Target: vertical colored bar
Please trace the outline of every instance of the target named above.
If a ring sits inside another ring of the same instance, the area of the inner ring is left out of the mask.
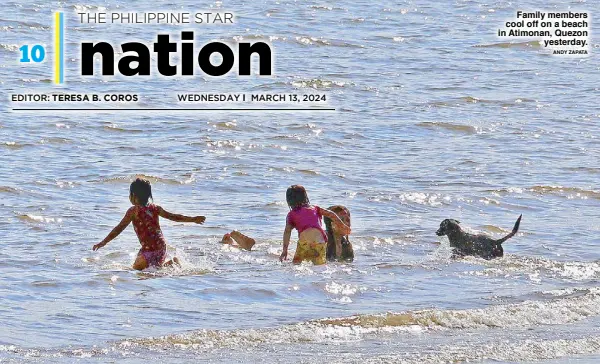
[[[54,15],[54,81],[55,84],[60,84],[64,83],[64,18],[62,12],[55,12]]]
[[[54,83],[59,84],[60,77],[59,70],[59,51],[60,53],[59,44],[59,13],[55,11],[54,16]]]
[[[60,22],[60,80],[59,80],[62,85],[64,82],[64,16],[63,12],[60,12],[59,18]]]

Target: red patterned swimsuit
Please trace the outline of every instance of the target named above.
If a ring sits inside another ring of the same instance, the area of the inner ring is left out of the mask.
[[[131,217],[135,231],[142,246],[138,254],[142,254],[146,260],[149,266],[159,267],[163,265],[166,257],[166,243],[159,224],[159,213],[162,207],[152,204],[144,206],[137,205],[133,206],[127,211],[127,215]]]

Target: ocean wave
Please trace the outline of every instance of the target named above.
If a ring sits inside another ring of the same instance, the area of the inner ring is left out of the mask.
[[[488,232],[489,233],[504,234],[508,233],[513,229],[507,229],[494,225],[483,225],[482,227],[484,231]]]
[[[304,45],[330,46],[338,47],[357,48],[364,48],[364,45],[362,45],[336,40],[331,40],[320,37],[319,38],[310,36],[297,36],[294,38],[297,43]]]
[[[298,88],[305,88],[322,89],[341,88],[354,85],[352,82],[336,81],[317,79],[313,79],[309,80],[295,80],[291,82],[291,85]]]
[[[94,12],[99,11],[97,12],[105,11],[108,9],[107,8],[103,6],[95,5],[75,4],[71,6],[73,7],[72,8],[78,12]]]
[[[328,11],[335,10],[347,11],[348,9],[341,7],[337,6],[321,5],[312,5],[308,6],[310,9],[319,10],[324,10]]]
[[[12,187],[6,186],[0,186],[0,193],[17,194],[18,194],[21,192],[17,189]]]
[[[522,97],[513,99],[503,100],[485,99],[473,96],[463,96],[461,97],[444,100],[440,100],[425,102],[419,105],[429,108],[436,108],[460,106],[464,104],[484,104],[497,105],[505,109],[522,104],[534,103],[538,104],[536,100]],[[449,87],[439,88],[437,87],[432,87],[431,90],[451,90],[457,88]]]
[[[267,40],[271,42],[276,41],[287,41],[288,38],[283,36],[265,36],[257,34],[253,35],[249,34],[251,35],[241,35],[233,36],[232,39],[236,42],[243,42],[244,40],[248,40],[255,41],[264,40],[269,39]]]
[[[182,265],[182,267],[168,267],[157,269],[150,268],[138,273],[137,272],[137,277],[142,280],[147,279],[167,277],[182,277],[197,276],[209,274],[214,272],[214,264],[206,262],[206,264],[202,264],[198,265],[187,263]],[[126,266],[126,270],[130,268],[129,266]]]
[[[39,215],[27,214],[23,214],[21,215],[17,215],[17,218],[22,221],[30,223],[47,223],[45,224],[54,223],[62,223],[62,218],[58,218],[46,217]]]
[[[73,143],[73,141],[69,139],[65,138],[57,137],[46,137],[48,138],[44,138],[39,141],[39,144],[53,144],[58,145],[69,144]]]
[[[103,128],[106,130],[110,131],[126,133],[141,133],[144,131],[140,129],[128,129],[117,126],[119,125],[113,124],[108,124],[110,125],[105,125]]]
[[[587,288],[571,288],[540,293],[546,296],[542,299],[463,310],[433,309],[399,312],[391,312],[314,320],[276,327],[225,330],[205,329],[163,336],[120,340],[105,348],[76,348],[53,350],[23,349],[13,346],[1,346],[0,352],[4,351],[23,354],[28,351],[33,350],[40,356],[79,356],[96,357],[116,353],[135,353],[183,351],[188,352],[205,352],[221,349],[251,348],[266,345],[270,347],[277,344],[350,343],[393,333],[413,335],[421,335],[449,330],[457,331],[468,330],[499,330],[508,329],[525,330],[543,326],[564,325],[578,322],[600,314],[600,287]],[[594,353],[600,351],[600,337],[591,337],[573,341],[561,340],[533,340],[504,342],[497,347],[484,346],[494,355],[498,355],[505,360],[532,359],[519,350],[505,348],[545,348],[543,352],[535,352],[546,357],[584,353]],[[481,350],[451,350],[441,346],[439,352],[417,353],[401,353],[405,359],[445,360],[481,359]],[[332,283],[327,285],[327,290],[333,294],[351,295],[361,291],[361,287],[344,284]],[[276,295],[272,290],[259,290],[256,295],[267,298]],[[390,358],[401,359],[397,356],[385,355],[369,359],[384,362]],[[464,349],[473,348],[473,343],[459,344]],[[573,351],[556,350],[557,346],[563,348],[572,347]],[[578,346],[584,343],[588,345],[588,350]],[[467,352],[474,356],[463,357]]]
[[[478,309],[456,310],[442,310],[436,309],[395,313],[375,314],[360,315],[344,318],[323,319],[315,322],[324,325],[328,325],[336,327],[356,327],[366,329],[376,329],[417,326],[426,330],[437,329],[451,329],[520,328],[528,328],[543,325],[561,325],[576,322],[592,316],[600,315],[600,286],[588,289],[577,289],[578,295],[573,295],[572,289],[565,291],[564,295],[558,294],[553,298],[545,301],[535,300],[515,304],[497,305]]]
[[[245,143],[234,140],[216,140],[212,141],[206,141],[205,144],[208,147],[212,149],[220,149],[224,148],[229,149],[233,149],[238,151],[243,149],[241,148],[245,146]]]
[[[285,202],[281,201],[273,201],[263,205],[263,208],[274,209],[279,210],[287,207],[287,204]]]
[[[17,52],[19,48],[19,45],[15,44],[8,44],[0,43],[0,49],[12,52]]]
[[[580,338],[556,339],[543,339],[535,338],[527,339],[474,342],[467,340],[458,344],[437,346],[427,350],[394,352],[390,354],[382,354],[375,356],[369,353],[364,354],[359,350],[338,354],[337,358],[330,359],[330,363],[396,363],[409,364],[450,363],[484,361],[515,362],[527,362],[548,359],[554,359],[569,356],[591,355],[600,353],[600,336],[595,336]],[[14,345],[0,345],[0,353],[38,359],[43,358],[88,358],[109,357],[116,360],[126,357],[137,357],[148,353],[136,351],[141,343],[130,341],[123,341],[117,347],[103,348],[71,348],[58,350],[22,348]],[[169,346],[173,349],[186,350],[194,349],[204,351],[182,339],[182,342],[174,342]],[[212,342],[220,340],[227,341],[227,337],[211,336],[205,346],[209,350],[216,347],[208,347]],[[233,336],[228,347],[238,350],[247,346],[236,347],[237,337]],[[250,346],[254,346],[262,341],[255,335],[256,341],[251,341]],[[302,361],[307,363],[314,362],[306,358]]]
[[[436,206],[440,206],[445,203],[449,203],[452,199],[448,196],[444,196],[439,194],[435,194],[418,192],[412,192],[410,193],[402,193],[397,197],[400,201],[409,203],[413,203],[421,205]]]
[[[297,36],[290,38],[283,36],[277,36],[275,35],[267,36],[259,34],[247,34],[245,35],[237,35],[232,37],[233,41],[237,42],[250,41],[266,40],[270,42],[279,41],[281,42],[301,44],[307,46],[312,45],[319,46],[347,47],[352,48],[364,48],[364,45],[355,44],[340,40],[331,39],[327,39],[323,37],[305,36]]]
[[[577,322],[600,313],[600,287],[589,289],[577,289],[577,296],[570,291],[545,300],[526,301],[521,303],[499,305],[476,309],[456,310],[432,309],[428,310],[359,315],[350,317],[321,319],[272,328],[225,330],[213,330],[207,329],[172,335],[124,340],[117,343],[116,348],[140,348],[159,351],[170,350],[182,350],[203,351],[221,348],[254,347],[261,345],[334,342],[350,342],[362,340],[371,335],[394,332],[419,333],[443,330],[529,328],[544,325],[562,325]],[[330,288],[336,292],[353,291],[353,287],[340,286]]]
[[[93,180],[89,182],[114,183],[130,183],[137,178],[145,179],[153,183],[161,183],[177,185],[180,184],[188,184],[193,182],[196,180],[194,175],[192,174],[185,179],[179,179],[162,177],[150,175],[142,174],[138,174],[134,175],[121,176],[102,178],[98,180]]]
[[[41,30],[45,31],[50,30],[50,27],[44,26],[38,25],[40,26],[29,26],[29,29],[34,30]]]
[[[354,284],[338,283],[334,281],[334,282],[327,283],[325,287],[325,291],[334,295],[351,296],[361,292],[367,291],[368,289],[367,287]]]
[[[540,186],[534,186],[528,189],[528,191],[542,195],[556,195],[570,199],[578,198],[583,199],[591,198],[596,199],[600,199],[600,192],[592,190],[585,189],[574,187],[552,186],[538,185]]]
[[[313,176],[317,176],[322,174],[321,173],[315,170],[307,169],[298,169],[296,170],[302,174]]]
[[[502,42],[498,43],[484,44],[475,45],[472,47],[481,48],[542,48],[542,41],[526,41],[524,42]]]
[[[583,166],[579,167],[568,167],[564,169],[566,169],[575,172],[584,172],[592,174],[599,174],[600,172],[600,168],[596,167],[588,167]]]
[[[396,200],[406,204],[412,204],[436,207],[441,206],[445,204],[449,204],[452,200],[451,196],[434,193],[414,192],[404,192],[406,193],[392,194],[379,194],[367,197],[369,201],[377,202],[394,201]]]
[[[254,347],[264,345],[319,342],[330,341],[339,341],[343,342],[360,340],[364,332],[374,332],[370,329],[325,325],[317,323],[302,323],[300,324],[292,325],[275,328],[227,330],[201,330],[182,334],[170,335],[158,337],[126,340],[119,342],[115,347],[120,348],[132,348],[139,347],[151,350],[164,350],[168,349],[202,351],[219,348]]]
[[[414,353],[383,355],[377,357],[360,359],[361,363],[377,364],[382,363],[424,364],[433,363],[449,363],[482,361],[505,362],[526,362],[559,358],[567,356],[587,355],[600,353],[600,337],[596,336],[587,338],[573,339],[541,340],[537,339],[525,340],[520,340],[516,342],[493,342],[478,346],[466,344],[454,346],[445,346],[435,353]]]
[[[501,259],[489,260],[473,257],[466,257],[464,260],[488,266],[483,272],[473,273],[480,275],[491,275],[504,277],[514,275],[527,274],[534,280],[539,281],[545,276],[549,276],[555,278],[577,281],[591,280],[600,278],[600,262],[557,261],[549,259],[537,257],[525,257],[508,254]]]
[[[238,128],[237,119],[236,121],[235,119],[230,121],[216,122],[213,125],[214,128],[221,130],[241,130]]]
[[[515,193],[520,194],[527,192],[544,196],[549,195],[561,197],[569,199],[600,199],[600,191],[590,189],[586,189],[578,187],[559,186],[547,185],[536,185],[534,186],[525,188],[523,187],[511,187],[485,191],[498,195],[502,194]]]
[[[2,28],[15,29],[19,29],[23,28],[30,29],[38,29],[42,30],[42,29],[46,30],[50,28],[40,23],[33,21],[27,19],[28,20],[22,20],[24,21],[18,20],[0,19],[0,22],[6,24],[10,24],[12,25],[5,26]],[[26,18],[21,17],[21,19],[26,19]]]
[[[184,250],[168,246],[168,252],[167,259],[174,257],[178,258],[180,264],[157,269],[152,267],[135,273],[137,279],[144,280],[167,277],[183,277],[196,276],[214,273],[215,269],[215,262],[204,256],[191,255]],[[134,257],[130,251],[126,250],[119,250],[115,251],[110,251],[103,254],[80,258],[84,263],[96,266],[103,272],[110,272],[119,271],[130,272]],[[104,276],[115,283],[119,277],[115,278],[111,272],[110,276]]]
[[[444,129],[456,132],[459,132],[467,134],[476,134],[481,130],[476,127],[469,125],[460,124],[447,122],[421,122],[415,125],[423,127],[430,129]]]
[[[20,81],[27,83],[51,83],[52,81],[52,80],[47,78],[43,79],[31,78],[21,78]]]

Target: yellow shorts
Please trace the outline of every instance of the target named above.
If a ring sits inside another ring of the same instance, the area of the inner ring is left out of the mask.
[[[315,265],[321,265],[326,263],[326,243],[322,242],[313,242],[299,241],[296,250],[293,260],[293,263],[298,264],[304,261],[311,261]]]

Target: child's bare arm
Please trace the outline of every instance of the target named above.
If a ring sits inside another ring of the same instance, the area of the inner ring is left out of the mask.
[[[178,222],[193,222],[199,224],[203,224],[205,220],[205,216],[193,216],[195,217],[178,214],[171,213],[167,211],[161,207],[159,207],[159,216],[160,216],[167,219]]]
[[[126,214],[118,225],[99,243],[93,246],[93,250],[95,251],[99,249],[107,244],[119,235],[130,223],[132,219],[132,218],[131,214],[127,213]]]
[[[341,234],[344,235],[349,235],[351,232],[351,228],[344,223],[339,217],[338,215],[331,211],[326,209],[320,208],[319,207],[319,211],[322,216],[327,217],[331,219],[336,229],[338,229]]]
[[[291,225],[287,224],[286,225],[283,236],[283,249],[282,253],[280,257],[280,261],[287,259],[288,249],[290,242],[291,237],[291,233],[293,228]]]

